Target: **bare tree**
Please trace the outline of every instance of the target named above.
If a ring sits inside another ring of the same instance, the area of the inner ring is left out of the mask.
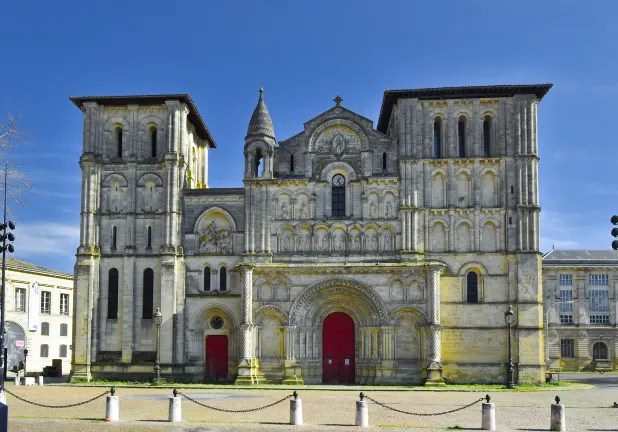
[[[27,175],[21,168],[23,161],[17,160],[15,150],[27,143],[26,139],[31,131],[21,129],[19,122],[24,115],[14,116],[9,112],[6,112],[6,119],[0,119],[0,208],[3,204],[5,186],[4,174],[4,170],[7,169],[7,213],[12,214],[11,210],[12,204],[23,207],[27,205],[27,195],[31,188],[31,184],[28,180]]]

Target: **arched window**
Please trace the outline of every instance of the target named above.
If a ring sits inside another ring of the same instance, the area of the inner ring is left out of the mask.
[[[64,358],[68,357],[67,356],[67,345],[65,344],[61,344],[59,348],[59,357]]]
[[[294,155],[292,155],[294,154],[290,155],[290,172],[294,172]]]
[[[220,269],[219,275],[219,279],[220,291],[226,291],[227,289],[227,270],[223,265]]]
[[[41,335],[44,335],[49,336],[49,323],[47,322],[42,322],[41,325]]]
[[[151,149],[151,157],[154,157],[153,158],[157,157],[157,128],[153,126],[152,125],[149,130]]]
[[[116,127],[115,130],[115,134],[117,150],[117,157],[122,158],[123,152],[123,131],[121,127]]]
[[[385,151],[382,155],[382,169],[385,170],[387,169],[387,155]]]
[[[466,156],[466,150],[465,152],[466,142],[466,119],[464,116],[460,116],[458,124],[458,156],[462,158]]]
[[[150,249],[152,248],[152,231],[151,226],[148,226],[147,229],[147,248]]]
[[[332,179],[332,217],[341,217],[345,216],[345,179],[343,175],[337,173]]]
[[[491,148],[491,141],[492,119],[490,116],[485,116],[483,124],[483,157],[490,157],[491,155],[490,146]]]
[[[254,170],[255,168],[255,176],[258,177],[262,177],[264,169],[264,158],[262,152],[262,150],[258,148],[255,154],[255,159],[254,161],[255,165]]]
[[[117,230],[116,226],[113,226],[112,229],[111,249],[116,249],[117,245]]]
[[[40,347],[40,357],[45,358],[49,356],[49,345],[47,344],[42,344]]]
[[[608,352],[607,345],[602,342],[598,342],[593,345],[593,359],[596,360],[607,360],[608,358]]]
[[[211,289],[211,269],[208,267],[207,266],[204,270],[204,291],[210,291]]]
[[[154,310],[153,306],[154,302],[154,273],[152,269],[148,268],[144,270],[143,277],[143,310],[142,319],[152,319]]]
[[[438,116],[434,121],[434,158],[440,158],[442,157],[441,152],[441,120]]]
[[[119,271],[115,268],[109,269],[108,278],[108,302],[107,319],[118,319],[118,299],[119,277]]]
[[[477,273],[471,271],[467,274],[466,278],[466,282],[467,294],[466,292],[467,303],[478,303],[478,277]]]
[[[63,324],[60,325],[60,336],[68,336],[68,325],[63,323]]]

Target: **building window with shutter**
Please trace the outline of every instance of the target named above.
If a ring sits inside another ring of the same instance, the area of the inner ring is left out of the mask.
[[[69,294],[60,294],[60,314],[63,315],[68,316],[69,314]]]
[[[564,358],[574,358],[575,356],[575,348],[574,339],[561,339],[561,357]]]
[[[66,324],[61,324],[60,327],[60,336],[68,336],[68,325]]]
[[[47,358],[49,355],[49,346],[46,344],[42,344],[40,347],[40,357],[43,358]]]
[[[50,314],[51,310],[51,292],[45,291],[41,291],[41,295],[40,299],[41,305],[41,314]]]
[[[59,353],[59,357],[64,358],[68,357],[67,356],[67,345],[63,344],[64,345],[60,345]]]
[[[25,312],[26,310],[26,290],[22,288],[16,288],[15,291],[15,311],[18,312]]]
[[[608,274],[590,274],[588,283],[589,293],[589,316],[590,324],[609,324],[609,295]]]
[[[49,336],[49,323],[47,322],[42,322],[41,325],[41,335],[45,336]]]

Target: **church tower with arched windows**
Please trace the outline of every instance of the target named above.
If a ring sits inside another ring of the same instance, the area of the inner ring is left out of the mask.
[[[162,315],[160,347],[162,375],[178,381],[257,383],[443,384],[449,382],[500,382],[506,378],[508,332],[504,313],[511,305],[514,311],[515,379],[519,383],[541,382],[544,377],[539,239],[537,106],[552,85],[509,85],[385,91],[377,123],[345,107],[339,95],[332,106],[304,123],[301,132],[278,142],[262,89],[256,106],[238,124],[248,124],[244,146],[244,174],[235,188],[210,188],[207,180],[208,152],[216,145],[189,95],[71,98],[85,114],[81,234],[76,266],[76,315],[85,319],[76,321],[73,365],[75,378],[135,378],[153,361],[158,344],[151,311],[159,307]]]

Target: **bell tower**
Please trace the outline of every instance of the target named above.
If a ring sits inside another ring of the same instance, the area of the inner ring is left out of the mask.
[[[273,175],[274,149],[276,142],[273,124],[267,108],[264,102],[263,93],[263,89],[259,88],[260,96],[251,118],[245,139],[244,153],[245,157],[245,179],[272,179]]]

